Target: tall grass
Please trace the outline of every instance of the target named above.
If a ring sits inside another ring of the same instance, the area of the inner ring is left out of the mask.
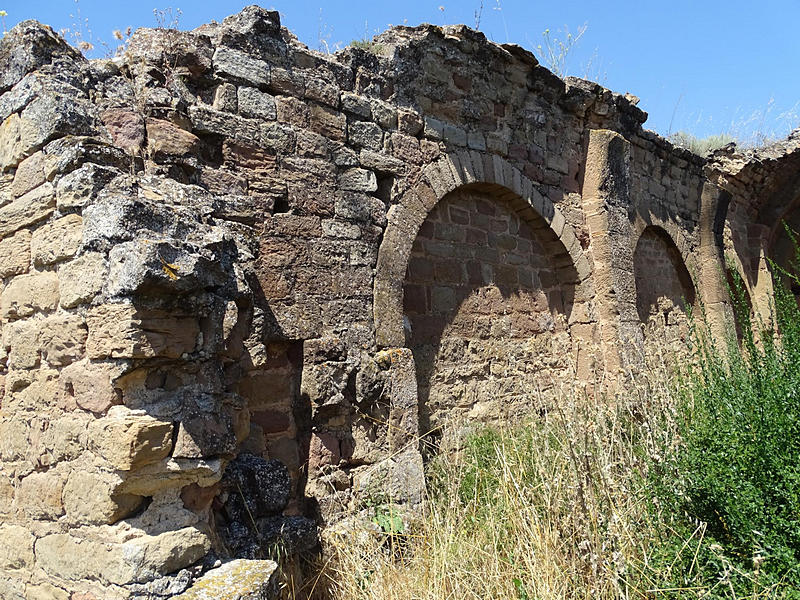
[[[453,450],[443,452],[428,468],[430,500],[425,513],[400,534],[372,526],[354,527],[327,537],[327,560],[316,586],[319,597],[349,599],[527,599],[645,597],[653,583],[641,558],[649,552],[648,505],[639,490],[652,456],[661,454],[672,445],[675,416],[671,404],[674,393],[666,380],[647,385],[629,404],[588,397],[577,388],[567,389],[545,415],[522,427],[498,428],[485,426],[467,430]]]

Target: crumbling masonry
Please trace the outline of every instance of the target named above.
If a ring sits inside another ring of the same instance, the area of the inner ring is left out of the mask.
[[[702,159],[641,128],[646,117],[631,95],[621,96],[588,81],[557,78],[519,46],[494,44],[467,27],[395,27],[366,46],[326,56],[309,50],[280,25],[277,13],[250,6],[239,14],[190,32],[139,30],[120,59],[88,61],[44,25],[20,23],[0,43],[0,362],[0,598],[88,599],[202,597],[205,582],[192,582],[217,559],[249,559],[221,567],[242,586],[269,580],[268,549],[279,542],[295,553],[316,545],[316,527],[377,498],[415,506],[424,500],[421,434],[434,440],[450,418],[478,421],[523,418],[544,408],[563,382],[585,382],[590,393],[619,391],[651,342],[686,348],[686,305],[702,303],[720,336],[729,310],[724,274],[735,268],[744,278],[753,310],[766,315],[771,283],[766,257],[785,263],[791,251],[780,220],[800,227],[800,135],[749,156],[726,150]]]

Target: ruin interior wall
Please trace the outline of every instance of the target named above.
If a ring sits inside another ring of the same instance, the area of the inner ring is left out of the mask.
[[[579,79],[559,80],[519,46],[493,44],[468,27],[395,27],[367,45],[328,56],[308,50],[280,25],[277,13],[250,6],[237,15],[190,32],[139,30],[121,58],[88,61],[44,25],[22,22],[0,42],[0,305],[3,398],[0,407],[0,587],[7,598],[82,598],[170,597],[183,592],[217,557],[265,558],[276,541],[295,553],[315,546],[316,526],[371,502],[389,500],[415,507],[425,498],[420,436],[454,418],[485,421],[524,418],[551,402],[563,385],[603,383],[606,394],[618,390],[656,332],[685,351],[684,297],[724,315],[728,298],[718,282],[726,250],[738,261],[754,294],[766,294],[764,256],[774,232],[763,222],[793,184],[795,139],[767,161],[727,153],[706,161],[646,131],[636,99]]]

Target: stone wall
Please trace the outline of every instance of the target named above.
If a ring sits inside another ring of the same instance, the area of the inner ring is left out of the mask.
[[[472,420],[511,420],[543,408],[555,383],[564,379],[571,350],[568,322],[574,299],[574,287],[559,281],[545,249],[546,243],[536,231],[545,225],[540,216],[531,224],[516,214],[506,201],[499,200],[490,192],[465,188],[450,193],[436,205],[420,228],[411,251],[404,288],[404,313],[407,319],[407,343],[415,355],[423,432],[437,428],[456,416]]]
[[[624,393],[624,373],[639,367],[648,340],[667,338],[678,353],[685,348],[685,322],[678,298],[695,296],[721,326],[731,310],[720,275],[726,251],[745,276],[755,309],[763,305],[770,289],[766,258],[775,245],[775,219],[796,210],[797,137],[756,157],[727,151],[703,160],[645,130],[636,99],[579,79],[560,80],[518,46],[493,44],[468,27],[394,27],[366,46],[328,55],[312,52],[281,27],[277,13],[250,6],[231,18],[190,31],[139,30],[119,59],[87,61],[46,26],[23,22],[0,41],[0,321],[3,343],[0,418],[0,586],[4,598],[163,598],[181,594],[219,559],[268,560],[279,543],[291,554],[314,549],[316,528],[371,503],[392,501],[414,509],[425,499],[421,437],[452,419],[495,420],[532,418],[564,385],[582,381],[595,393]],[[236,562],[223,567],[262,573],[264,591],[275,568]]]

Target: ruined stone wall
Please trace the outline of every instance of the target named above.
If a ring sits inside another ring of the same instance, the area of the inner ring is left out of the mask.
[[[278,542],[291,554],[315,547],[316,528],[371,503],[391,501],[417,508],[425,496],[421,437],[452,419],[523,420],[577,380],[593,393],[619,393],[649,340],[667,338],[679,353],[686,340],[676,297],[692,294],[723,317],[729,300],[718,283],[723,253],[731,244],[741,264],[762,267],[765,239],[751,220],[764,187],[741,177],[730,161],[707,162],[642,129],[645,116],[634,99],[579,79],[560,80],[517,45],[497,45],[465,27],[396,27],[365,47],[322,56],[298,43],[272,12],[250,6],[237,15],[192,31],[140,30],[119,59],[87,61],[48,28],[31,21],[19,25],[0,42],[0,315],[4,393],[0,410],[0,587],[7,598],[162,598],[181,594],[218,559],[266,560]],[[747,252],[736,242],[747,233]]]

